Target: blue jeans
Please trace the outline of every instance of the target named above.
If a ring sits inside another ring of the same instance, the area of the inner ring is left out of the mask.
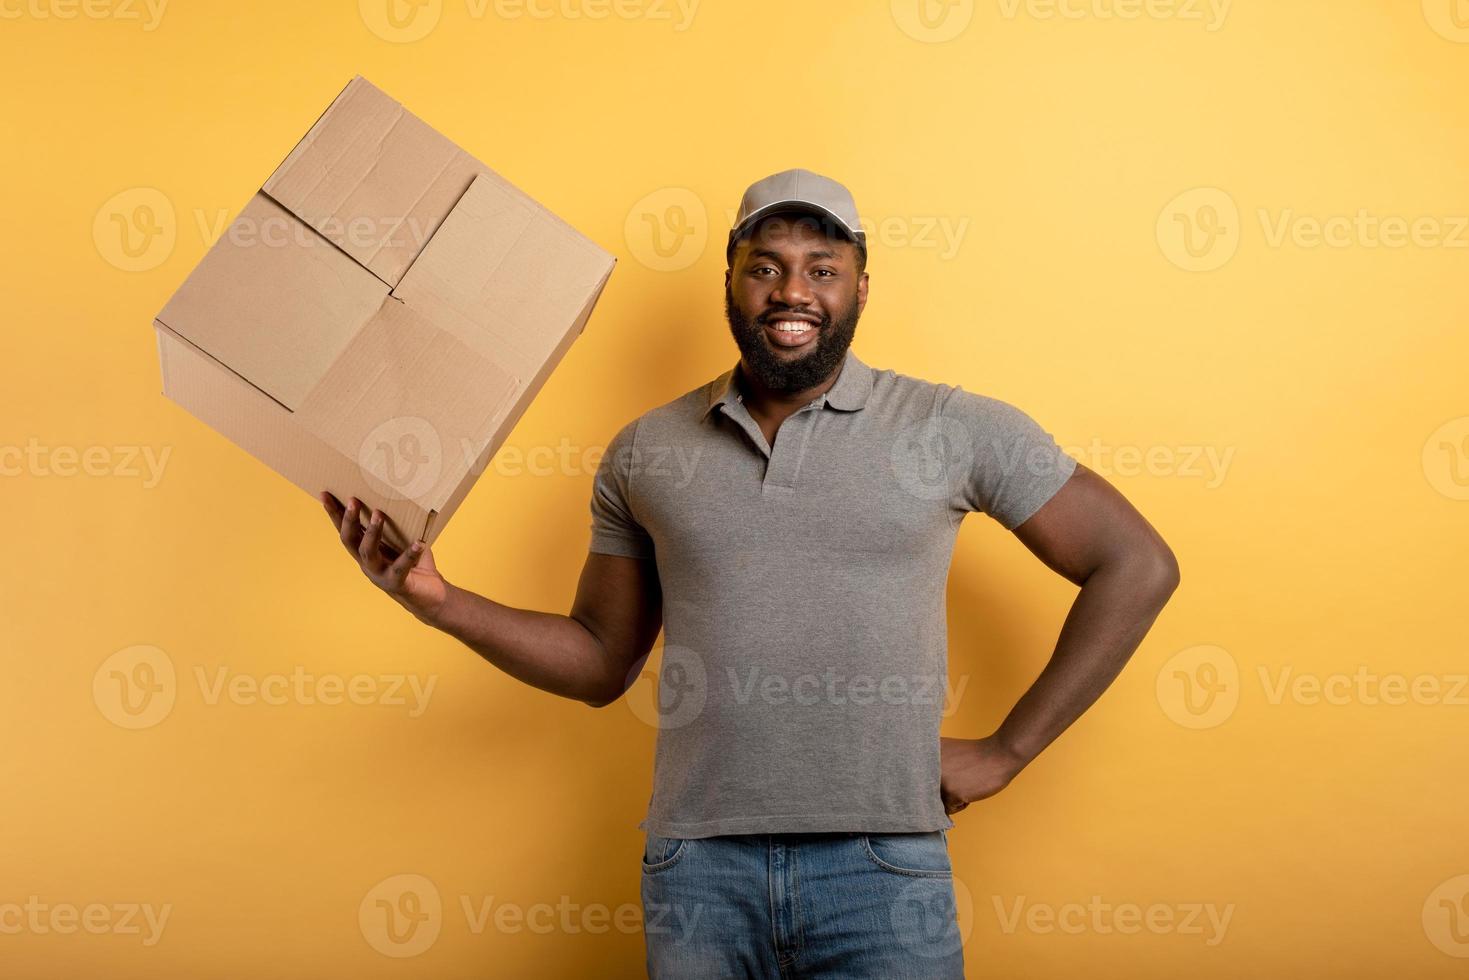
[[[954,888],[945,830],[924,833],[820,833],[736,835],[689,839],[646,835],[641,884],[648,971],[651,980],[689,980],[825,978],[903,980],[963,978],[963,950],[956,917]]]

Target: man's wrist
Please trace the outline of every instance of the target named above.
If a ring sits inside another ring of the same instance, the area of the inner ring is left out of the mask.
[[[999,750],[1010,763],[1012,774],[1017,774],[1032,762],[1036,754],[1027,752],[1019,746],[1014,738],[998,730],[990,739],[995,748]]]
[[[445,597],[432,609],[420,610],[410,607],[410,611],[424,624],[450,634],[456,615],[456,608],[463,600],[463,591],[445,581]]]

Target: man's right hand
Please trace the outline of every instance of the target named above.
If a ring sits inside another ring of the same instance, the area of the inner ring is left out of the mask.
[[[430,548],[418,541],[400,555],[382,541],[382,527],[387,518],[381,511],[371,511],[365,531],[359,523],[359,515],[365,508],[355,496],[344,506],[330,492],[324,491],[318,496],[337,529],[341,541],[370,581],[422,621],[430,623],[446,601],[450,587],[438,572]]]

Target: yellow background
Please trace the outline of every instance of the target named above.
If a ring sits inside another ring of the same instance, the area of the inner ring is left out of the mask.
[[[722,316],[723,235],[747,183],[801,165],[847,182],[874,231],[871,298],[854,346],[865,361],[1015,402],[1111,478],[1174,546],[1184,584],[1113,689],[1004,793],[963,813],[951,838],[972,977],[1461,977],[1469,950],[1466,718],[1463,598],[1469,462],[1466,316],[1469,12],[1447,2],[1236,2],[1219,22],[1205,3],[1156,3],[1124,18],[1113,0],[1071,0],[1069,18],[1038,2],[871,3],[704,0],[685,23],[676,4],[633,0],[598,20],[596,0],[478,9],[464,0],[388,12],[385,3],[171,2],[150,31],[142,6],[63,17],[65,0],[6,0],[0,29],[4,324],[0,337],[0,447],[34,447],[38,463],[5,456],[4,678],[0,688],[0,903],[171,905],[160,942],[124,934],[0,933],[4,977],[313,977],[640,976],[642,935],[615,924],[638,899],[640,836],[655,734],[632,699],[598,711],[523,687],[409,617],[360,577],[310,499],[162,397],[151,320],[214,238],[199,228],[234,215],[351,76],[360,72],[621,258],[592,322],[511,437],[509,447],[596,449],[632,416],[708,381],[737,357]],[[1074,591],[990,521],[974,516],[962,528],[949,591],[953,684],[966,684],[946,734],[988,734],[1045,661]],[[501,466],[483,477],[435,549],[450,580],[511,605],[566,612],[588,540],[590,468],[576,460],[538,475]],[[415,674],[437,684],[421,717],[389,705],[209,702],[196,677]],[[413,958],[376,952],[357,914],[377,883],[404,873],[429,879],[443,902],[438,939]],[[177,671],[168,715],[134,731],[108,718],[104,660],[139,645],[160,650]],[[1015,904],[1060,913],[1095,902],[1230,911],[1223,939],[1178,928],[1004,926]],[[1435,678],[1442,694],[1390,705],[1355,680],[1335,704],[1276,689],[1281,676]],[[1355,218],[1358,212],[1436,227],[1443,244],[1374,245],[1365,231],[1314,247],[1300,219]],[[174,242],[133,271],[109,230],[135,218],[140,187],[166,198]],[[572,908],[573,928],[470,928],[460,900]],[[169,453],[160,481],[128,474],[126,449]],[[67,451],[95,450],[99,474],[63,476]],[[1118,447],[1155,451],[1152,467],[1108,465]],[[595,907],[615,925],[602,935],[574,924]],[[1211,475],[1193,449],[1230,460]]]

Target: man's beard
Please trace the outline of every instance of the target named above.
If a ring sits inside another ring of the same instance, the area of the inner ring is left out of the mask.
[[[841,319],[834,321],[829,314],[822,313],[822,322],[816,326],[818,332],[813,349],[799,358],[787,359],[778,355],[764,335],[764,323],[747,318],[734,304],[731,288],[726,287],[726,314],[733,337],[741,353],[743,363],[759,383],[772,390],[792,393],[807,390],[824,382],[841,364],[853,339],[860,314],[855,298]],[[774,319],[778,314],[777,310],[765,315]]]

